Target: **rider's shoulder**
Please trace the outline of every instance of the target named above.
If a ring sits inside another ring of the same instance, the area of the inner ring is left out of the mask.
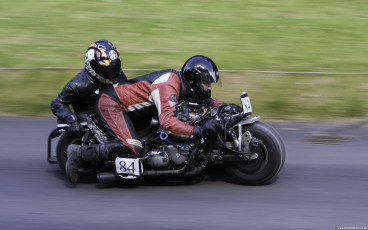
[[[179,72],[173,69],[163,69],[165,70],[161,70],[153,72],[150,73],[139,77],[133,78],[128,80],[121,84],[131,84],[142,81],[148,82],[150,84],[156,84],[165,82],[173,78],[179,79]]]
[[[86,71],[83,70],[77,74],[67,85],[71,88],[78,94],[84,95],[85,94],[95,90],[99,87],[95,82],[89,75]]]
[[[172,83],[176,84],[180,82],[179,79],[179,75],[177,71],[172,69],[166,69],[168,70],[163,70],[159,72],[153,80],[152,84],[158,84],[165,83],[169,84]]]

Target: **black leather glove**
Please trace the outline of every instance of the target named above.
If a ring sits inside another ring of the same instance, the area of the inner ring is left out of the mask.
[[[217,132],[219,128],[219,124],[217,120],[211,119],[213,120],[209,120],[201,127],[197,127],[199,126],[194,127],[193,133],[194,137],[198,138],[201,137],[207,137],[210,131],[211,132],[215,133]]]
[[[71,117],[70,122],[68,122],[68,132],[73,133],[79,135],[81,135],[81,132],[82,128],[75,115],[73,114]]]
[[[229,113],[233,113],[242,112],[242,108],[239,106],[235,104],[234,104],[222,103],[224,104],[219,105],[223,107],[223,110],[225,110],[225,112]]]

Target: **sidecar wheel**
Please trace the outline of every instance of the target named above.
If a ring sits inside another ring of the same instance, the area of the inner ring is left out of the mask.
[[[80,145],[81,143],[81,137],[78,136],[74,134],[68,132],[64,132],[60,138],[56,148],[56,153],[57,161],[61,169],[65,174],[65,167],[67,159],[67,149],[70,144],[75,144]],[[98,171],[95,166],[92,166],[85,169],[81,169],[78,173],[78,182],[85,183],[93,183],[97,182],[97,175]]]
[[[277,131],[271,126],[265,123],[261,122],[257,122],[253,124],[248,126],[243,126],[243,133],[248,130],[254,138],[261,140],[263,144],[261,145],[260,149],[257,153],[259,158],[248,162],[242,162],[231,164],[226,167],[227,172],[241,184],[248,185],[264,185],[270,183],[278,174],[282,168],[285,160],[285,148],[281,137]]]

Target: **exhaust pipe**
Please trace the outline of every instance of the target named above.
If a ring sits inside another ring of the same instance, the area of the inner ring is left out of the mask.
[[[97,176],[97,178],[98,182],[103,184],[115,182],[123,179],[116,173],[110,172],[105,172],[103,173],[99,173]]]

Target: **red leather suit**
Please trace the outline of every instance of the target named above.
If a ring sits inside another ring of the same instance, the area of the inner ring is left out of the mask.
[[[175,106],[182,95],[183,85],[180,76],[180,72],[173,70],[162,70],[156,72],[126,81],[102,91],[100,96],[95,106],[95,111],[96,117],[102,125],[104,130],[112,136],[116,140],[120,141],[123,145],[129,147],[138,156],[142,147],[141,143],[138,139],[134,126],[135,124],[148,125],[153,116],[158,115],[161,128],[168,133],[172,133],[184,136],[193,136],[193,126],[183,123],[175,117]],[[215,105],[222,102],[217,100],[210,98],[208,103]]]

